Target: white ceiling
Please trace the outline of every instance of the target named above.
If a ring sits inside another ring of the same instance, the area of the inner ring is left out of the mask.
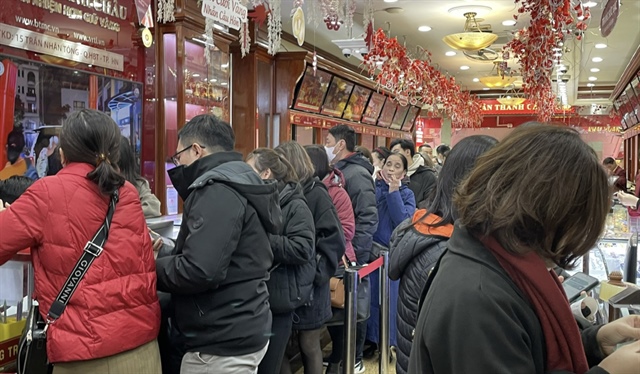
[[[390,29],[392,36],[396,36],[401,43],[406,40],[406,45],[411,54],[419,45],[432,53],[432,63],[442,71],[455,77],[457,82],[465,89],[476,91],[482,90],[484,86],[480,83],[476,83],[472,80],[491,73],[493,64],[473,61],[464,56],[459,50],[454,57],[449,57],[444,54],[453,50],[441,40],[446,35],[463,31],[465,19],[462,15],[449,13],[449,9],[459,6],[479,5],[491,7],[491,11],[479,13],[477,17],[485,19],[480,24],[491,24],[493,32],[499,35],[499,39],[491,48],[499,50],[515,31],[528,25],[528,19],[521,18],[515,26],[509,27],[501,25],[504,20],[512,20],[518,9],[512,0],[461,0],[455,1],[433,0],[401,0],[390,3],[380,0],[374,0],[375,16],[375,28]],[[640,0],[622,0],[621,12],[616,26],[607,39],[600,36],[599,26],[602,9],[606,0],[596,0],[597,4],[592,10],[592,18],[581,42],[574,38],[565,43],[564,63],[569,69],[568,74],[571,78],[567,85],[570,104],[576,104],[577,86],[584,87],[589,83],[595,83],[594,90],[601,86],[612,86],[616,84],[640,42]],[[344,25],[337,31],[328,30],[324,23],[320,22],[318,27],[308,23],[306,33],[306,41],[354,65],[361,63],[355,57],[345,58],[340,49],[330,40],[349,39],[348,31]],[[363,32],[362,24],[363,0],[356,0],[357,9],[354,19],[353,37],[360,37]],[[283,30],[291,33],[290,11],[292,7],[292,0],[282,0]],[[304,7],[306,15],[310,13],[312,2],[317,0],[307,0]],[[400,13],[388,13],[384,9],[393,7],[403,8]],[[430,26],[431,32],[418,32],[418,26]],[[598,43],[605,43],[607,48],[597,50],[594,46]],[[604,60],[599,63],[592,62],[592,57],[600,57]],[[596,73],[590,72],[591,67],[601,69]],[[465,71],[459,69],[462,65],[471,67]],[[515,62],[511,61],[509,65],[517,69]],[[598,78],[596,81],[588,81],[591,76]],[[289,44],[285,49],[292,50]]]

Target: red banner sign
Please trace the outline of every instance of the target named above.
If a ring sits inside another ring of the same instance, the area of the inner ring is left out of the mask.
[[[290,122],[295,125],[328,129],[341,124],[346,124],[352,127],[356,133],[392,138],[404,138],[411,139],[411,133],[370,126],[361,124],[335,120],[330,118],[325,118],[321,116],[294,111],[290,111]]]
[[[509,105],[501,103],[496,99],[487,99],[485,100],[480,100],[482,103],[482,110],[484,115],[509,115],[518,114],[527,115],[536,114],[537,106],[529,100],[526,100],[520,104],[514,105]],[[564,111],[560,108],[556,109],[556,114],[569,113],[574,113],[575,109],[573,107]]]
[[[18,347],[20,336],[15,338],[11,339],[0,342],[0,368],[8,365],[16,360],[18,352]]]
[[[603,9],[600,25],[601,35],[607,38],[615,26],[619,15],[620,7],[620,0],[608,0],[606,4]]]

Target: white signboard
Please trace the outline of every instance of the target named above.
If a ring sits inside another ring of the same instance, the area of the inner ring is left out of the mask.
[[[247,19],[248,12],[246,7],[241,4],[239,0],[203,0],[201,12],[204,17],[209,18],[224,25],[236,30],[240,29],[242,25]]]
[[[110,52],[78,43],[42,34],[32,31],[0,23],[0,45],[4,45],[30,51],[62,58],[82,63],[89,64],[114,70],[120,71],[124,71],[124,58],[122,55]]]

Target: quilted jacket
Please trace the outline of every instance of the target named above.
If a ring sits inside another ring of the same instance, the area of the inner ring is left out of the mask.
[[[430,271],[440,256],[444,251],[453,229],[453,224],[434,228],[428,225],[439,221],[441,217],[431,214],[425,217],[426,210],[422,209],[415,212],[412,219],[407,219],[397,228],[392,237],[390,245],[390,254],[389,277],[393,280],[400,279],[400,283],[397,319],[397,362],[396,369],[397,373],[407,373],[414,332],[418,316],[419,301]]]
[[[107,242],[102,253],[93,263],[79,285],[61,317],[48,329],[47,355],[52,363],[86,360],[106,357],[136,348],[155,339],[158,335],[160,322],[160,308],[157,300],[155,267],[151,239],[146,225],[137,190],[127,182],[120,190],[120,198],[115,210]],[[101,195],[96,184],[85,177],[94,168],[88,164],[73,163],[65,167],[56,175],[37,180],[12,206],[0,213],[0,264],[7,262],[18,251],[30,247],[35,276],[35,296],[40,305],[40,313],[45,315],[81,254],[84,247],[103,223],[108,209],[109,197]]]

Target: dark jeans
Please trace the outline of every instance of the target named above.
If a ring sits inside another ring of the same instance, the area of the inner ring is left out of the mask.
[[[287,345],[291,334],[293,321],[292,316],[292,312],[273,315],[272,324],[272,334],[270,340],[268,349],[258,368],[258,374],[268,374],[279,373],[284,358]]]
[[[343,361],[342,356],[344,348],[344,325],[338,325],[336,326],[329,326],[327,327],[332,340],[332,352],[328,362],[335,364]],[[356,324],[356,362],[362,360],[367,327],[367,321],[363,321]]]

